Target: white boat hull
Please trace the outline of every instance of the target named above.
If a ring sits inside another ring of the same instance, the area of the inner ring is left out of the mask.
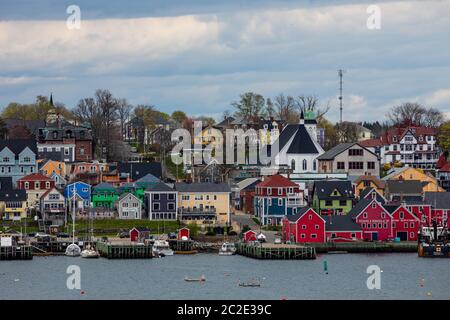
[[[79,246],[73,243],[66,248],[65,255],[71,257],[77,257],[81,255],[81,250]]]

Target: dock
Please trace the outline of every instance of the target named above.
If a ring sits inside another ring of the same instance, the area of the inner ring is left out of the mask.
[[[110,259],[148,259],[153,257],[152,248],[152,244],[137,244],[129,242],[107,242],[99,241],[95,242],[95,246],[101,256]]]
[[[193,254],[198,252],[194,247],[194,241],[190,240],[180,240],[170,239],[172,240],[168,240],[170,247],[175,253],[176,254]]]
[[[361,241],[357,242],[340,242],[318,243],[311,243],[307,244],[307,245],[315,248],[317,253],[335,253],[339,252],[354,253],[380,253],[387,252],[385,253],[394,252],[400,253],[403,252],[417,252],[417,242],[366,242]]]
[[[21,246],[1,246],[0,249],[0,260],[31,260],[33,257],[32,249],[31,246],[27,245],[23,245]]]
[[[237,249],[237,254],[257,259],[275,260],[308,260],[316,258],[316,251],[314,247],[308,246],[299,245],[291,244],[268,244],[270,243],[258,244],[252,245],[244,243],[237,243],[236,247]]]

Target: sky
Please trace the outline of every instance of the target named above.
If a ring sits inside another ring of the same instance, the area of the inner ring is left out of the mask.
[[[344,69],[344,121],[382,121],[390,107],[409,100],[442,110],[450,119],[450,0],[389,1],[313,0],[306,1],[270,0],[253,1],[175,0],[142,1],[72,0],[0,0],[0,109],[11,102],[32,103],[37,95],[49,95],[51,91],[55,100],[72,109],[81,98],[93,96],[96,89],[109,89],[116,97],[125,98],[132,104],[150,104],[167,113],[180,109],[193,116],[205,115],[220,119],[225,110],[233,111],[231,103],[239,99],[239,94],[250,91],[272,98],[281,92],[287,95],[316,95],[321,104],[332,107],[326,117],[333,121],[339,120],[339,86],[338,69]],[[69,5],[78,5],[81,13],[81,29],[69,29],[65,22],[71,14],[66,12]],[[372,15],[366,11],[371,4],[380,8],[380,29],[369,29],[366,22]]]

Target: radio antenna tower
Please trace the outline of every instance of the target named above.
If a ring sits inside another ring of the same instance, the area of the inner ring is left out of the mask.
[[[343,88],[343,74],[345,71],[339,68],[338,73],[340,80],[340,93],[339,97],[340,109],[340,123],[342,123],[343,104],[343,98],[342,94]]]

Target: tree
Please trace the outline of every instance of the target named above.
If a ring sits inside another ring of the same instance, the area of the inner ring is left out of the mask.
[[[302,95],[297,97],[295,101],[296,106],[300,113],[302,110],[303,112],[308,111],[314,111],[315,114],[317,119],[324,117],[324,116],[330,109],[330,105],[328,102],[326,106],[321,108],[319,105],[319,101],[317,97],[312,95],[306,96]]]
[[[8,132],[8,136],[11,138],[20,139],[28,139],[32,138],[32,134],[25,126],[19,125],[15,125],[15,126],[11,128]]]
[[[448,121],[444,123],[439,127],[439,132],[437,138],[437,142],[443,152],[449,152],[450,150],[450,121]]]
[[[330,149],[338,144],[339,144],[339,137],[335,127],[331,122],[326,119],[326,118],[322,117],[317,120],[317,126],[318,128],[322,128],[324,131],[324,143],[323,147],[326,151]]]
[[[275,112],[274,105],[271,99],[269,97],[266,101],[266,113],[269,118],[271,118],[275,116]]]
[[[128,103],[126,99],[117,99],[117,109],[119,117],[122,137],[125,131],[125,124],[128,119],[129,119],[133,107],[132,105]]]
[[[387,114],[387,116],[390,121],[392,125],[399,126],[413,126],[411,125],[421,126],[438,127],[443,122],[444,118],[443,114],[438,110],[434,108],[427,108],[420,104],[416,103],[407,102],[400,105],[392,107],[390,111]]]
[[[290,96],[286,96],[282,93],[281,93],[274,98],[274,103],[276,110],[276,112],[280,120],[283,120],[287,122],[298,122],[298,114],[295,110],[295,102],[294,98]]]
[[[172,112],[171,118],[175,121],[180,124],[182,124],[187,117],[186,113],[180,110],[179,110]]]
[[[335,126],[336,131],[338,135],[340,144],[341,143],[345,143],[356,142],[358,141],[358,135],[359,131],[358,126],[356,123],[350,122],[345,122],[345,121],[341,123],[337,123]]]
[[[6,139],[7,133],[8,135],[8,129],[5,123],[1,117],[0,119],[0,139]]]
[[[240,100],[236,101],[231,104],[236,110],[235,115],[244,119],[244,121],[250,122],[254,122],[259,120],[259,118],[265,116],[265,112],[264,108],[265,104],[265,100],[262,95],[251,92],[248,92],[240,95]]]

